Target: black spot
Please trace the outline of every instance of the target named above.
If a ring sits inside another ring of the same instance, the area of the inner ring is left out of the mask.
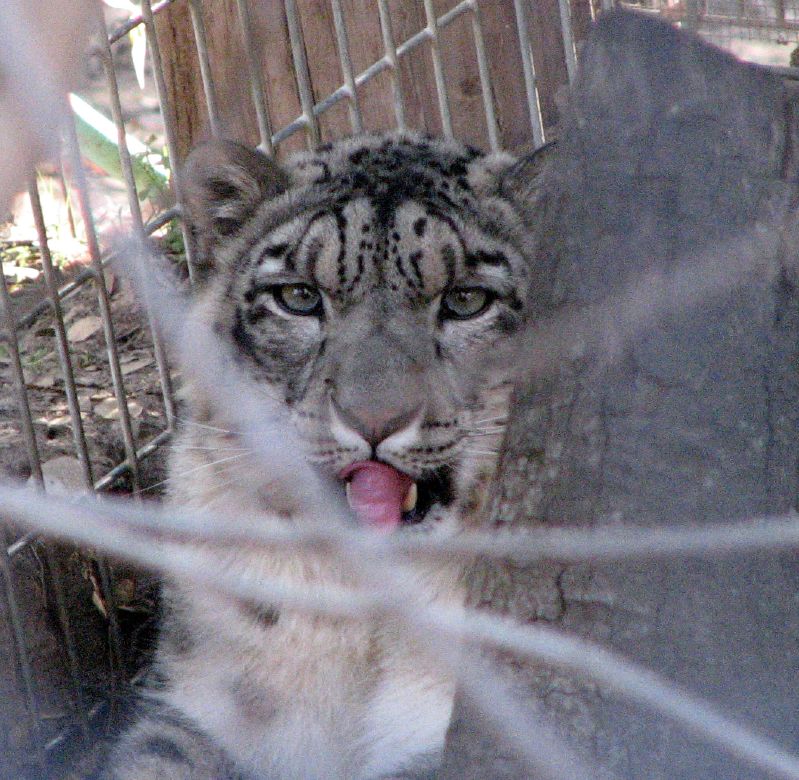
[[[423,278],[421,272],[418,261],[422,259],[423,253],[420,249],[411,253],[408,258],[414,273],[418,281],[418,285],[420,288],[424,286]]]
[[[456,262],[456,253],[451,244],[445,244],[441,250],[441,255],[447,271],[448,280],[452,280],[454,278]]]
[[[333,150],[333,143],[324,143],[317,147],[316,151],[320,153],[327,153]]]
[[[510,334],[518,330],[519,324],[518,318],[506,311],[499,314],[493,324],[493,328],[504,334]]]
[[[267,257],[274,258],[281,257],[286,251],[289,245],[286,243],[278,243],[280,244],[271,245],[266,247],[261,254],[259,261]]]
[[[413,227],[415,234],[419,237],[424,235],[427,223],[427,219],[423,217],[417,219],[414,223]]]
[[[262,365],[262,361],[259,352],[258,348],[252,336],[247,330],[244,323],[244,316],[242,310],[237,307],[236,311],[235,322],[231,332],[232,339],[241,352],[250,358],[258,365]]]
[[[370,232],[371,228],[370,224],[368,223],[364,223],[362,227],[362,233],[366,234]]]
[[[267,317],[272,316],[272,313],[265,304],[258,304],[247,311],[247,319],[249,323],[254,324]]]
[[[400,235],[397,231],[393,231],[391,236],[394,241],[397,242],[401,239]]]
[[[207,180],[207,187],[211,196],[217,200],[228,200],[238,196],[238,190],[229,180],[213,177]]]
[[[448,175],[458,177],[462,177],[466,175],[467,170],[465,165],[462,160],[455,160],[450,166],[448,171]]]
[[[192,762],[185,754],[180,746],[173,740],[165,736],[159,735],[150,735],[141,742],[141,752],[148,755],[154,756],[174,764],[190,765]]]
[[[369,153],[369,150],[365,148],[361,148],[352,153],[349,158],[350,162],[356,165],[360,164]]]
[[[328,182],[331,178],[331,174],[330,169],[327,163],[322,160],[318,160],[318,159],[313,162],[322,168],[322,177],[317,181]]]
[[[323,241],[319,238],[314,238],[307,248],[305,261],[307,266],[308,272],[310,276],[314,276],[317,263],[323,248]]]
[[[214,229],[219,235],[227,237],[238,231],[240,227],[240,223],[237,219],[227,218],[217,218],[213,220]]]
[[[280,612],[274,606],[257,601],[240,599],[238,602],[239,607],[244,614],[256,622],[263,626],[268,627],[275,625],[278,621]]]
[[[396,256],[395,260],[395,264],[398,272],[403,279],[409,280],[404,269],[400,258]]]
[[[521,299],[514,294],[508,299],[508,304],[512,310],[519,312],[523,307],[523,303]]]
[[[463,189],[467,191],[471,189],[470,185],[467,179],[461,176],[457,178],[457,182],[459,186]]]
[[[493,252],[479,250],[467,254],[465,260],[466,266],[472,268],[479,264],[485,264],[493,266],[502,266],[509,267],[509,263],[505,254],[499,251]]]
[[[256,300],[258,296],[271,290],[273,286],[272,284],[260,283],[251,282],[251,285],[244,294],[244,299],[246,303],[251,304]]]

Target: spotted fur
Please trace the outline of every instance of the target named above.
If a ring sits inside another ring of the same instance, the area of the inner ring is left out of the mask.
[[[237,144],[218,142],[194,152],[186,170],[187,214],[197,251],[197,310],[234,348],[241,362],[271,397],[285,403],[317,469],[332,478],[356,460],[379,459],[410,475],[428,494],[426,507],[397,532],[448,535],[479,520],[507,414],[511,374],[497,369],[528,317],[527,299],[532,277],[529,223],[538,164],[409,133],[355,137],[293,158],[284,169]],[[376,778],[424,776],[436,767],[451,711],[455,680],[436,658],[390,622],[309,617],[263,605],[233,601],[193,584],[170,583],[151,707],[120,745],[112,780],[146,780],[167,777],[218,778]],[[273,521],[301,522],[287,501],[263,489],[269,477],[254,468],[242,438],[218,423],[213,399],[188,389],[192,420],[178,438],[172,464],[173,500],[184,506],[217,509],[226,517],[257,510]],[[358,584],[358,573],[314,553],[266,553],[241,549],[229,564],[249,573],[282,576],[296,583]],[[463,603],[458,566],[413,562],[415,582],[433,602]],[[297,297],[288,303],[318,308],[300,313],[287,307],[286,290]]]

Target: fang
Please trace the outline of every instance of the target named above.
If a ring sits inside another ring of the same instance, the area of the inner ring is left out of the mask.
[[[418,490],[416,482],[412,483],[407,492],[403,501],[402,507],[402,511],[406,513],[411,511],[416,507],[418,496]]]

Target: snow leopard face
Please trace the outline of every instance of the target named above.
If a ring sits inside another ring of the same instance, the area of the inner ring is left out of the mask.
[[[449,527],[477,509],[494,467],[507,413],[511,371],[501,370],[498,360],[527,318],[526,301],[531,278],[528,235],[507,183],[516,161],[507,155],[487,155],[456,142],[398,133],[356,137],[294,157],[283,169],[266,158],[230,142],[215,142],[194,152],[187,167],[187,210],[205,280],[200,304],[248,365],[253,376],[288,406],[319,470],[346,486],[355,515],[366,524],[388,528]]]

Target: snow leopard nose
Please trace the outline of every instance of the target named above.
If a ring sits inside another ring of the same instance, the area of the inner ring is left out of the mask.
[[[354,431],[361,437],[375,450],[380,443],[389,437],[407,428],[410,429],[422,416],[422,408],[418,406],[372,405],[364,404],[343,405],[336,398],[331,398],[331,415],[334,426],[341,425]]]

